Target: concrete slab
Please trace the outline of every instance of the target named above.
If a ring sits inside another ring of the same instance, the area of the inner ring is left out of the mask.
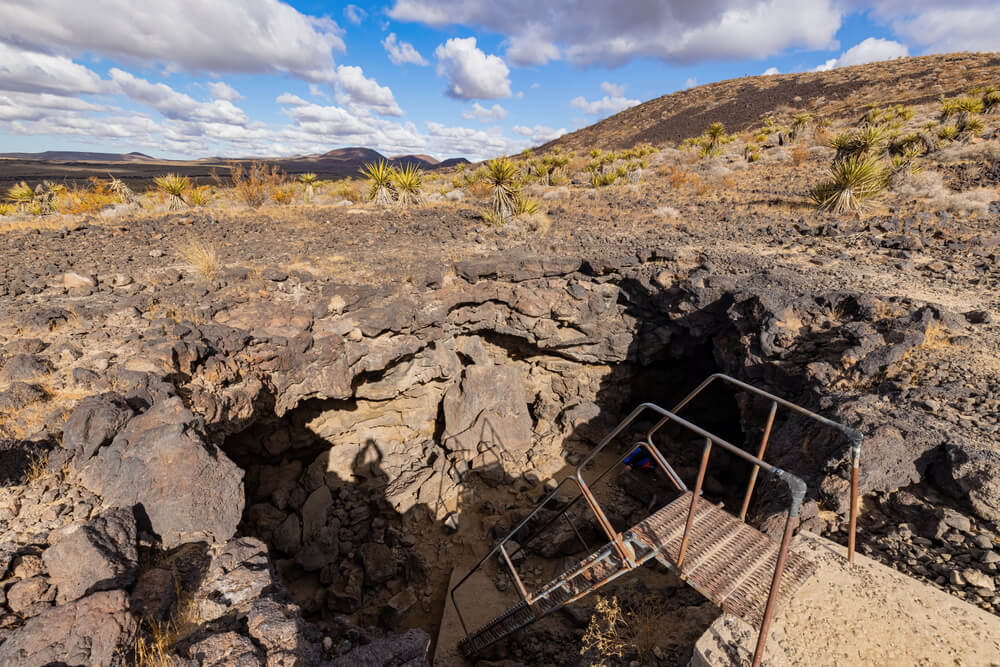
[[[507,608],[517,603],[520,599],[510,592],[499,592],[486,573],[493,571],[488,564],[484,570],[470,578],[457,593],[456,598],[461,608],[463,617],[470,631],[474,630],[487,622]],[[464,638],[464,631],[449,597],[446,601],[439,629],[433,664],[436,667],[460,667],[471,664],[464,659],[458,649],[458,642]],[[452,572],[448,587],[449,591],[470,569],[471,565],[456,567]]]
[[[846,548],[805,531],[797,537],[792,549],[817,563],[817,571],[786,606],[779,608],[767,645],[764,665],[777,666],[864,665],[895,666],[926,665],[972,666],[977,665],[1000,665],[1000,618],[859,554],[853,567],[846,562]],[[758,633],[741,620],[724,613],[697,642],[691,667],[749,665]]]

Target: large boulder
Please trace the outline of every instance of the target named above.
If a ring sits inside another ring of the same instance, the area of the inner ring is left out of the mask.
[[[330,667],[383,667],[387,665],[406,665],[410,667],[422,667],[428,665],[427,656],[430,644],[430,637],[421,629],[411,629],[400,635],[386,635],[336,658],[330,663]]]
[[[84,525],[62,534],[57,542],[44,551],[42,556],[51,580],[58,588],[57,600],[60,604],[77,599],[93,592],[127,587],[134,582],[138,568],[138,558],[136,546],[137,531],[135,519],[131,509],[113,508]]]
[[[965,495],[975,513],[984,519],[995,522],[1000,521],[1000,452],[995,448],[971,442],[953,442],[946,444],[946,452],[951,472],[951,476],[961,493]]]
[[[195,418],[178,397],[169,397],[156,403],[143,414],[132,419],[110,444],[100,449],[81,471],[80,480],[83,485],[102,498],[106,507],[131,507],[138,504],[147,516],[154,532],[160,536],[164,547],[169,549],[184,543],[197,541],[224,542],[235,534],[244,508],[243,471],[222,452],[205,442],[196,426]]]
[[[41,667],[49,665],[81,666],[122,664],[119,650],[129,646],[136,632],[137,622],[128,609],[128,598],[123,590],[99,592],[71,603],[57,606],[32,619],[13,633],[0,647],[0,664],[9,667]]]
[[[132,410],[119,395],[112,393],[84,398],[73,410],[63,429],[62,447],[80,455],[82,461],[86,461],[103,445],[111,441],[134,414]]]
[[[450,451],[462,450],[476,453],[487,449],[496,453],[507,452],[515,455],[526,451],[532,445],[532,425],[525,395],[523,375],[518,367],[478,364],[467,367],[463,372],[461,381],[449,388],[442,401],[445,420],[443,443]]]

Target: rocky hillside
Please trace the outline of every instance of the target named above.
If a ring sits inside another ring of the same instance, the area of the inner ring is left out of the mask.
[[[543,152],[558,147],[566,150],[587,151],[594,148],[619,150],[645,142],[654,144],[675,143],[699,134],[711,123],[722,122],[729,131],[742,131],[759,124],[764,116],[799,111],[808,111],[829,119],[857,119],[868,105],[918,104],[964,93],[974,87],[995,84],[1000,77],[1000,55],[963,53],[908,58],[817,72],[739,78],[700,86],[656,98],[541,146],[537,150]]]

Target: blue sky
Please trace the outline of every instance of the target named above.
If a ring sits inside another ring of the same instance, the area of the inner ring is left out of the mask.
[[[343,146],[366,145],[388,154],[425,153],[441,158],[462,155],[475,159],[521,150],[594,122],[631,105],[690,86],[735,77],[807,71],[928,53],[1000,50],[1000,16],[994,0],[636,0],[620,3],[592,0],[544,4],[533,0],[394,0],[348,3],[265,0],[160,0],[147,6],[124,0],[4,0],[0,5],[0,152],[56,150],[139,151],[161,157],[272,156],[323,152]]]

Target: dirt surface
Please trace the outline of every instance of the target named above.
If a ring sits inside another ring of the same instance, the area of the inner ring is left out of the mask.
[[[983,666],[1000,664],[1000,619],[915,581],[864,556],[857,556],[854,566],[847,564],[845,548],[803,531],[792,548],[817,564],[817,571],[788,604],[779,610],[769,639],[763,664],[774,666],[855,665],[940,665]],[[696,646],[695,666],[749,665],[758,634],[741,620],[725,615],[716,620]]]

